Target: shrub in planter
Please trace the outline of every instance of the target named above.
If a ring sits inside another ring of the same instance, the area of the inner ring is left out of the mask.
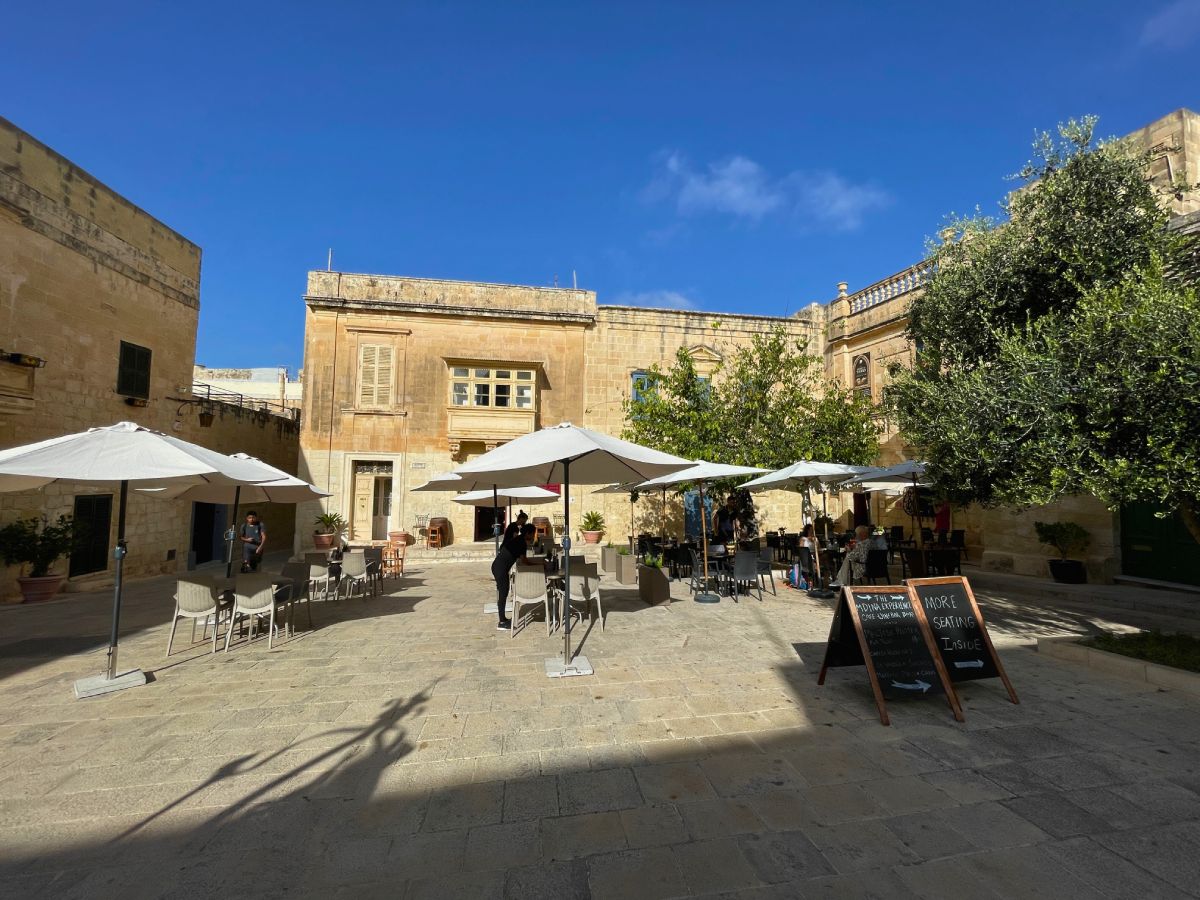
[[[1068,559],[1068,556],[1084,552],[1090,543],[1090,535],[1084,528],[1076,523],[1067,521],[1051,523],[1035,522],[1035,528],[1039,541],[1044,544],[1055,548],[1059,554],[1059,559],[1048,559],[1048,565],[1052,576],[1056,582],[1081,584],[1086,582],[1086,569],[1082,561],[1075,559]]]
[[[627,548],[622,547],[617,550],[617,563],[616,570],[618,583],[629,585],[637,583],[637,558],[630,554]]]
[[[329,549],[334,543],[337,538],[345,529],[348,523],[339,513],[327,512],[316,517],[313,523],[318,526],[313,535],[315,549]]]
[[[66,575],[51,573],[51,569],[58,560],[71,552],[78,546],[81,536],[71,517],[60,515],[55,523],[35,517],[16,521],[0,528],[0,552],[6,565],[22,565],[22,574],[17,579],[24,599],[28,602],[47,599],[56,593]]]
[[[616,571],[617,563],[617,549],[609,542],[606,546],[601,549],[601,560],[600,567],[602,571],[611,573]]]
[[[585,513],[582,518],[581,523],[581,529],[583,537],[586,543],[593,544],[598,544],[603,535],[605,528],[605,522],[603,516],[597,511],[592,510]]]
[[[662,569],[662,556],[648,555],[644,564],[638,567],[637,575],[639,594],[640,599],[649,605],[656,605],[670,602],[670,580],[667,572]]]

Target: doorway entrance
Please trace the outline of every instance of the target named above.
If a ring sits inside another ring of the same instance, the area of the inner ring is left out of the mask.
[[[76,496],[74,502],[73,519],[81,534],[81,544],[69,555],[69,578],[106,570],[108,565],[112,502],[112,494]]]
[[[351,507],[350,537],[354,540],[385,540],[391,527],[392,495],[392,462],[355,461],[353,468],[353,501]]]
[[[1160,507],[1147,503],[1133,503],[1121,508],[1121,561],[1123,574],[1143,578],[1200,586],[1200,549],[1176,511],[1160,518],[1155,514],[1165,512]]]
[[[193,518],[190,550],[191,554],[190,567],[218,560],[224,560],[225,550],[224,534],[229,511],[225,504],[193,503]]]
[[[473,539],[477,542],[484,541],[491,541],[493,536],[493,525],[496,520],[494,508],[486,505],[486,507],[476,507],[474,517],[474,535]],[[499,521],[502,528],[506,525],[506,510],[502,505],[499,510]]]

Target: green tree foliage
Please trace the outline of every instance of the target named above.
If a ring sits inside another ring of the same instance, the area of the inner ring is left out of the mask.
[[[1179,510],[1198,539],[1197,500],[1200,495],[1200,409],[1197,404],[1200,369],[1200,314],[1193,285],[1195,244],[1167,228],[1168,216],[1146,174],[1149,157],[1115,143],[1097,145],[1092,142],[1093,118],[1060,126],[1058,143],[1044,136],[1035,147],[1038,158],[1020,174],[1034,181],[1011,197],[1003,224],[978,217],[957,221],[945,241],[931,248],[935,274],[910,309],[909,339],[917,350],[912,370],[896,368],[886,396],[907,441],[928,461],[928,474],[941,492],[957,503],[1025,506],[1050,502],[1068,493],[1088,492],[1113,505],[1134,500],[1154,501]]]
[[[749,344],[737,348],[710,379],[699,378],[687,349],[681,347],[672,366],[665,371],[657,366],[648,371],[649,388],[625,403],[625,438],[685,457],[775,469],[805,458],[865,465],[874,461],[878,451],[878,426],[871,401],[825,378],[823,359],[807,353],[807,347],[780,327],[753,337]]]

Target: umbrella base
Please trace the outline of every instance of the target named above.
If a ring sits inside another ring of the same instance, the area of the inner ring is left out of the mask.
[[[694,601],[700,603],[720,603],[720,595],[712,592],[700,592],[695,595]]]
[[[594,670],[589,660],[585,656],[579,655],[574,658],[570,664],[564,664],[560,658],[545,659],[545,667],[546,675],[553,678],[590,675],[594,675]]]
[[[103,674],[78,680],[74,684],[74,691],[77,699],[84,699],[130,688],[145,685],[147,680],[143,670],[135,669],[119,675],[111,679]]]
[[[836,595],[832,590],[817,589],[808,591],[808,596],[815,599],[833,599]]]

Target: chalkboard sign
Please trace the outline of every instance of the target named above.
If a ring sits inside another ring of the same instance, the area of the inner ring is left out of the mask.
[[[889,721],[884,700],[944,693],[957,720],[962,721],[962,713],[946,672],[933,644],[933,638],[921,609],[906,587],[899,586],[845,587],[837,604],[818,684],[823,684],[828,668],[866,665],[881,719],[885,726]]]
[[[957,682],[1000,677],[1013,703],[1019,702],[993,646],[977,602],[967,580],[961,577],[943,577],[908,580],[929,625],[939,654],[952,681]]]

